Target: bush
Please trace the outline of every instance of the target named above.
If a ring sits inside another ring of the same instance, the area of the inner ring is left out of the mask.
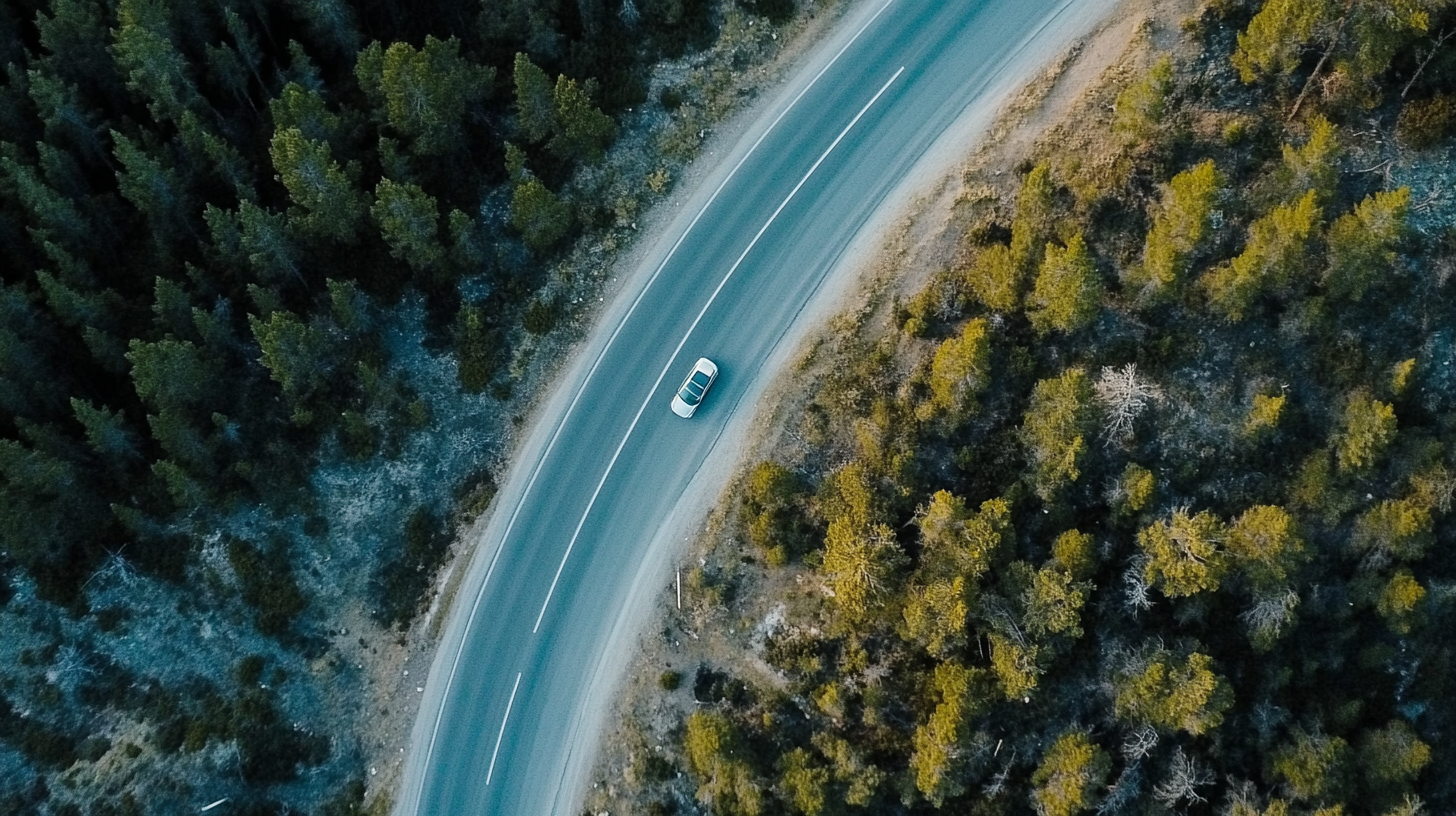
[[[435,575],[448,554],[450,538],[440,518],[430,510],[422,507],[412,513],[405,526],[401,550],[397,558],[387,562],[380,568],[376,581],[381,595],[379,617],[388,624],[398,627],[404,627],[428,601],[427,593]]]
[[[659,101],[663,108],[670,112],[675,111],[681,107],[684,102],[684,95],[682,89],[676,86],[667,86],[662,89],[659,94]]]
[[[1430,99],[1409,101],[1404,105],[1397,121],[1396,134],[1404,142],[1414,148],[1425,148],[1433,146],[1450,137],[1456,130],[1456,96],[1440,95]]]
[[[659,678],[659,685],[663,690],[670,691],[674,691],[680,687],[682,676],[680,672],[668,670],[662,673]]]
[[[227,546],[228,557],[237,579],[243,600],[257,611],[255,622],[260,633],[275,637],[284,634],[290,627],[294,618],[308,606],[308,600],[297,586],[287,552],[287,543],[280,539],[275,540],[266,552],[250,542],[242,539],[230,537]]]

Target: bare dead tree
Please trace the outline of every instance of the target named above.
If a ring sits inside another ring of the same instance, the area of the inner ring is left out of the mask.
[[[993,776],[988,784],[983,787],[983,794],[988,798],[995,798],[1006,791],[1010,773],[1013,768],[1016,757],[1014,751],[1004,766]]]
[[[73,644],[64,644],[57,651],[55,661],[48,669],[45,674],[47,682],[69,692],[74,690],[84,678],[96,674],[89,654]]]
[[[1196,788],[1210,784],[1215,780],[1214,774],[1210,769],[1202,767],[1191,757],[1186,754],[1180,745],[1175,752],[1170,762],[1167,775],[1153,790],[1153,799],[1171,809],[1181,801],[1186,800],[1191,804],[1201,803],[1207,800],[1197,792]]]
[[[1103,434],[1109,442],[1123,439],[1131,433],[1133,422],[1150,403],[1162,398],[1162,391],[1157,386],[1138,378],[1136,363],[1128,363],[1121,368],[1103,367],[1094,388],[1107,413]]]
[[[1411,88],[1429,64],[1440,51],[1446,40],[1456,33],[1456,29],[1452,29],[1441,34],[1401,92],[1400,98],[1405,99]]]
[[[1350,19],[1356,0],[1347,0],[1342,15],[1336,23],[1328,46],[1303,86],[1300,93],[1296,99],[1287,121],[1293,121],[1307,95],[1320,75],[1325,65],[1339,44],[1343,35],[1344,30]]]
[[[1149,610],[1152,606],[1151,587],[1145,576],[1146,558],[1140,556],[1133,559],[1123,576],[1123,580],[1125,595],[1125,605],[1128,611],[1135,616],[1140,612]]]
[[[1140,763],[1134,761],[1125,768],[1114,783],[1109,786],[1107,794],[1099,804],[1097,812],[1100,816],[1106,816],[1127,811],[1136,801],[1142,787],[1143,777]]]
[[[1159,736],[1156,729],[1150,725],[1144,724],[1132,730],[1125,736],[1121,749],[1124,756],[1130,761],[1135,762],[1149,755],[1159,742]]]
[[[1253,606],[1239,616],[1253,633],[1276,638],[1281,631],[1293,618],[1293,613],[1300,601],[1298,594],[1291,588],[1286,587],[1283,591],[1256,595]]]

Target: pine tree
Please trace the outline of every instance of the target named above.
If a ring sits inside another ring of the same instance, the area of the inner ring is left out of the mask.
[[[355,187],[349,175],[333,158],[329,144],[308,139],[295,127],[276,132],[272,139],[270,152],[279,180],[287,189],[296,208],[289,218],[305,232],[346,243],[354,240],[362,216],[367,206],[364,197]]]
[[[514,67],[514,82],[517,111],[516,117],[517,129],[522,139],[529,144],[542,143],[556,128],[556,102],[548,75],[533,63],[525,53],[516,53]]]
[[[1010,246],[995,244],[981,253],[966,274],[967,285],[981,302],[994,311],[1010,312],[1020,308],[1028,280],[1044,256],[1046,244],[1050,234],[1055,189],[1046,162],[1033,168],[1024,180],[1016,201],[1016,214],[1012,222]]]
[[[371,43],[359,56],[355,74],[362,88],[383,110],[385,120],[397,132],[411,140],[414,151],[421,155],[447,155],[460,150],[464,121],[489,93],[495,69],[473,64],[460,55],[460,42],[453,37],[443,41],[427,35],[423,48],[417,50],[407,43],[397,41],[384,50],[378,42]]]
[[[1361,765],[1369,776],[1381,783],[1405,783],[1414,782],[1424,768],[1428,766],[1432,758],[1432,752],[1429,746],[1420,739],[1412,727],[1403,720],[1391,720],[1382,729],[1367,731],[1361,742],[1359,752]]]
[[[140,98],[157,121],[177,121],[187,110],[195,110],[203,104],[192,75],[191,67],[174,43],[169,14],[165,0],[120,0],[117,10],[118,28],[114,30],[114,51],[118,68],[127,81],[127,87]]]
[[[1173,67],[1171,57],[1164,56],[1149,69],[1148,73],[1133,83],[1119,95],[1114,105],[1114,131],[1120,134],[1131,144],[1150,142],[1163,132],[1168,106],[1168,99],[1173,87]]]
[[[1377,601],[1377,611],[1386,621],[1393,632],[1400,635],[1410,634],[1415,618],[1417,609],[1426,594],[1425,588],[1417,581],[1409,570],[1403,568],[1398,570],[1380,592]]]
[[[47,142],[59,146],[69,146],[79,157],[91,162],[104,161],[105,149],[94,109],[85,103],[77,87],[46,71],[33,69],[28,72],[30,96],[36,106],[45,129]]]
[[[87,401],[72,397],[71,404],[76,420],[83,426],[88,444],[105,460],[116,464],[140,457],[136,435],[126,425],[124,412],[112,410],[105,406],[98,408]]]
[[[1333,0],[1268,0],[1250,22],[1245,32],[1238,35],[1238,48],[1231,60],[1245,82],[1249,83],[1269,74],[1288,75],[1298,68],[1306,44],[1328,25],[1338,7]]]
[[[931,656],[941,656],[962,646],[965,640],[967,617],[969,613],[967,585],[964,577],[958,576],[948,580],[937,580],[923,586],[912,586],[907,596],[903,613],[905,639],[922,644]]]
[[[189,228],[182,216],[189,209],[184,185],[174,170],[163,165],[157,158],[121,133],[113,130],[111,134],[114,146],[114,155],[123,168],[116,173],[119,189],[123,196],[142,212],[158,237],[159,243],[179,235]]]
[[[1225,180],[1211,159],[1178,174],[1171,179],[1156,211],[1144,247],[1142,264],[1129,267],[1124,276],[1124,284],[1140,304],[1151,304],[1166,300],[1180,289],[1191,259],[1206,243],[1212,230],[1215,208],[1224,195]]]
[[[923,550],[919,574],[930,579],[947,579],[962,576],[972,583],[984,575],[996,564],[1008,543],[1014,540],[1014,532],[1010,523],[1011,511],[1010,503],[1004,499],[986,500],[975,513],[966,507],[964,500],[942,489],[934,494],[920,515],[919,521]]]
[[[131,377],[138,396],[156,411],[179,411],[205,405],[210,403],[222,378],[216,362],[190,341],[167,338],[154,343],[132,338],[126,358],[132,365]]]
[[[1207,510],[1194,515],[1181,508],[1175,510],[1171,519],[1153,523],[1138,534],[1137,543],[1147,559],[1144,569],[1144,578],[1151,585],[1159,587],[1168,597],[1176,598],[1217,590],[1227,568],[1227,558],[1223,546],[1226,536],[1225,525]]]
[[[1295,731],[1293,744],[1287,744],[1273,752],[1272,765],[1275,775],[1282,779],[1295,799],[1310,802],[1338,800],[1345,786],[1346,766],[1350,757],[1349,745],[1341,738],[1301,730]]]
[[[1392,269],[1396,256],[1395,249],[1406,235],[1410,190],[1406,186],[1393,191],[1376,193],[1358,204],[1354,211],[1340,216],[1331,226],[1328,237],[1329,264],[1321,282],[1330,295],[1360,301],[1368,288],[1385,277],[1382,273]]]
[[[561,159],[580,161],[589,165],[598,163],[604,155],[606,147],[615,139],[616,126],[612,119],[593,106],[587,92],[577,82],[562,75],[558,79],[553,96],[557,115],[557,132],[547,147]]]
[[[795,748],[784,755],[780,760],[780,787],[791,807],[805,816],[817,816],[824,811],[829,787],[829,770],[815,763],[810,752],[802,748]]]
[[[295,82],[289,82],[268,105],[275,131],[295,129],[306,139],[315,142],[327,142],[337,147],[342,123],[340,116],[329,110],[322,95],[317,91],[307,89]]]
[[[1367,392],[1357,391],[1348,398],[1342,420],[1342,428],[1332,441],[1340,471],[1346,473],[1363,471],[1372,467],[1397,436],[1397,420],[1392,405],[1373,399]]]
[[[1095,804],[1097,796],[1111,769],[1111,761],[1107,754],[1092,742],[1087,731],[1074,730],[1063,734],[1048,748],[1030,781],[1036,788],[1031,796],[1040,816],[1074,816]]]
[[[345,0],[297,0],[289,5],[288,9],[304,22],[312,36],[309,42],[322,42],[332,47],[337,55],[348,58],[359,52],[360,34],[354,12]]]
[[[1284,584],[1295,567],[1306,558],[1306,546],[1299,534],[1293,517],[1282,506],[1258,505],[1248,509],[1228,527],[1225,541],[1226,549],[1256,588],[1267,590]]]
[[[1367,552],[1380,564],[1391,559],[1411,561],[1421,558],[1434,542],[1431,511],[1416,497],[1384,500],[1356,518],[1351,542],[1357,550]]]
[[[1297,148],[1287,144],[1282,145],[1282,162],[1271,178],[1276,199],[1283,204],[1295,202],[1308,191],[1314,191],[1318,205],[1323,209],[1332,202],[1336,192],[1341,148],[1335,126],[1322,116],[1317,115],[1312,118],[1309,137],[1303,145]]]
[[[965,789],[964,774],[958,772],[964,758],[961,745],[968,736],[967,722],[973,713],[974,700],[973,689],[980,681],[980,670],[967,668],[951,661],[937,664],[932,682],[940,700],[928,721],[917,727],[913,739],[914,752],[910,759],[910,767],[914,771],[917,788],[937,808],[947,799],[960,795]]]
[[[1208,296],[1211,306],[1227,320],[1236,322],[1245,318],[1261,294],[1289,289],[1306,266],[1308,245],[1317,233],[1321,217],[1316,192],[1312,189],[1296,203],[1280,206],[1251,225],[1249,239],[1242,253],[1230,262],[1205,274],[1200,281]]]
[[[989,325],[985,319],[978,318],[967,322],[959,334],[944,341],[937,350],[931,365],[931,387],[933,404],[939,409],[955,416],[973,407],[975,396],[988,384],[990,348]]]
[[[444,250],[439,240],[439,217],[435,199],[414,184],[398,184],[386,178],[380,181],[375,190],[375,201],[371,212],[394,256],[405,261],[418,272],[425,272],[436,266],[444,258]]]
[[[266,319],[251,315],[249,322],[262,354],[260,361],[268,370],[273,380],[281,386],[285,398],[293,410],[293,422],[302,425],[310,424],[314,418],[311,402],[326,389],[334,360],[328,339],[324,332],[287,311],[275,311]]]
[[[1079,232],[1071,238],[1064,249],[1048,244],[1029,302],[1028,315],[1034,327],[1041,335],[1056,331],[1071,333],[1085,327],[1095,319],[1101,306],[1102,285],[1082,236]]]
[[[1226,681],[1212,671],[1213,661],[1209,656],[1195,652],[1182,661],[1165,651],[1154,652],[1141,666],[1131,666],[1114,677],[1114,710],[1119,719],[1135,723],[1144,723],[1166,731],[1182,731],[1195,736],[1210,732],[1221,724],[1224,714],[1233,702],[1232,692]]]
[[[538,253],[544,253],[564,237],[571,225],[571,212],[569,207],[533,176],[516,186],[512,198],[510,212],[510,225],[520,232],[527,247]]]
[[[1033,481],[1037,494],[1044,500],[1049,500],[1065,485],[1075,481],[1080,475],[1080,463],[1087,449],[1086,435],[1091,431],[1093,390],[1084,370],[1079,368],[1069,368],[1058,377],[1039,381],[1034,388],[1030,406],[1024,416],[1020,435],[1032,459]]]
[[[33,166],[21,163],[14,155],[6,155],[0,151],[0,179],[7,181],[15,198],[39,227],[49,231],[48,235],[69,249],[79,253],[91,244],[92,235],[90,223],[71,200],[60,194],[41,177]]]

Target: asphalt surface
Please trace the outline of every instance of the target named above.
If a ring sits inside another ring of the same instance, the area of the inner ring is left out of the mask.
[[[735,464],[724,443],[741,430],[802,312],[832,272],[852,266],[857,237],[936,145],[972,109],[1003,97],[1110,11],[1111,0],[867,0],[804,60],[804,67],[708,176],[628,281],[544,410],[507,478],[452,612],[426,687],[395,809],[398,814],[578,814],[601,720],[649,601],[671,584],[670,563],[681,538],[661,535],[694,480],[721,488]],[[672,393],[700,355],[717,361],[722,373],[694,418],[685,421],[668,410]]]

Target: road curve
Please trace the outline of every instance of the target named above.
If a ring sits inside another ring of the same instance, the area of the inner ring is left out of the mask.
[[[679,551],[681,523],[702,517],[684,496],[716,496],[735,464],[722,449],[743,428],[788,342],[803,331],[798,318],[834,270],[853,266],[849,254],[867,245],[861,230],[878,211],[902,203],[912,171],[971,113],[981,117],[1111,11],[1117,0],[864,0],[804,62],[804,66],[696,190],[626,283],[542,412],[506,478],[451,612],[422,700],[395,809],[402,816],[577,814],[598,730],[644,610],[671,579],[670,564]],[[696,417],[684,421],[668,411],[672,391],[700,355],[715,359],[723,372]]]

